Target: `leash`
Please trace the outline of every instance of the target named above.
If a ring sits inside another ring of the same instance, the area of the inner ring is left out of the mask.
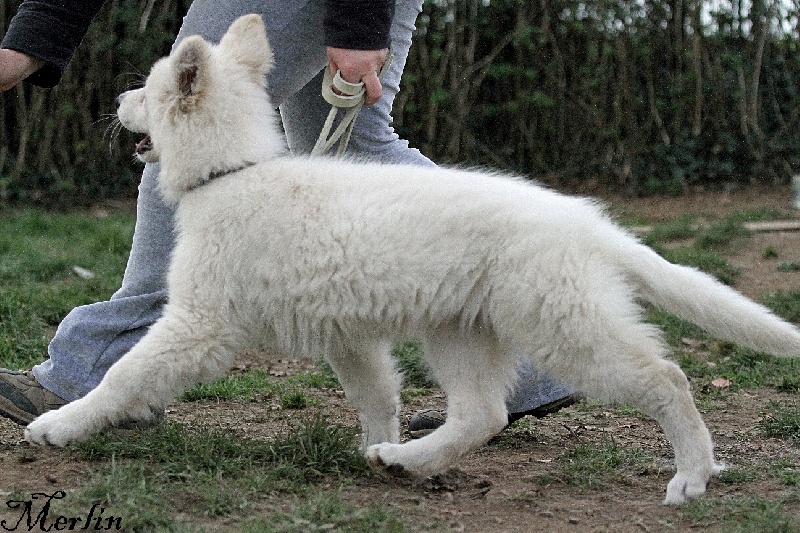
[[[355,120],[363,106],[365,95],[364,82],[359,82],[354,84],[346,81],[341,77],[340,71],[336,72],[335,76],[331,74],[330,67],[326,66],[324,74],[321,93],[323,97],[332,107],[324,124],[319,137],[312,151],[312,155],[322,155],[326,153],[338,142],[337,157],[343,158],[353,130]],[[383,80],[391,65],[393,58],[391,48],[379,74],[379,80]],[[336,129],[332,132],[334,121],[340,109],[344,109],[345,113]]]

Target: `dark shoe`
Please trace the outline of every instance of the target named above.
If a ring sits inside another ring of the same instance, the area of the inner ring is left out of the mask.
[[[557,412],[564,408],[571,406],[583,398],[583,396],[576,394],[572,394],[538,407],[531,410],[518,413],[509,413],[509,425],[526,416],[532,416],[538,419],[544,418],[544,417]]]
[[[431,433],[446,422],[446,411],[438,409],[428,409],[420,411],[413,415],[409,422],[408,428],[408,432],[411,438],[421,438]],[[508,425],[526,416],[532,416],[536,418],[541,418],[554,413],[579,401],[581,397],[577,395],[570,395],[554,401],[531,410],[518,413],[509,413]]]
[[[0,415],[22,425],[27,425],[37,417],[47,411],[58,408],[68,403],[40,385],[33,375],[28,372],[21,372],[4,369],[0,369]]]
[[[48,411],[59,408],[69,403],[43,387],[30,372],[9,370],[0,368],[0,415],[22,425],[27,425],[40,415]],[[115,425],[116,428],[142,430],[162,424],[165,419],[165,411],[161,410],[153,410],[151,419],[145,420],[125,420]]]
[[[408,430],[410,437],[415,439],[423,437],[431,433],[446,422],[446,414],[444,410],[438,409],[427,409],[414,414],[409,421]]]

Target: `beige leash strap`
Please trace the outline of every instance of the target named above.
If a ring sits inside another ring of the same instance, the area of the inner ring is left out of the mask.
[[[325,67],[322,88],[322,96],[332,106],[318,139],[312,151],[312,155],[321,155],[327,153],[338,141],[337,157],[340,158],[344,155],[352,133],[355,120],[364,103],[365,91],[363,82],[353,84],[342,79],[339,70],[333,77],[329,67]],[[378,78],[382,80],[391,65],[393,54],[390,50]],[[339,109],[345,109],[345,113],[336,129],[331,133]]]

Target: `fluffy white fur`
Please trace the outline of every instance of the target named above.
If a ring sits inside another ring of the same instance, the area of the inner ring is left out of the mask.
[[[170,299],[163,316],[133,350],[112,367],[99,387],[82,399],[37,418],[25,431],[30,442],[64,446],[125,418],[147,418],[189,386],[223,376],[240,350],[262,347],[294,354],[322,354],[329,361],[362,421],[364,454],[375,468],[424,476],[441,471],[500,431],[506,423],[505,398],[514,385],[517,354],[527,354],[535,366],[598,400],[630,403],[656,419],[674,447],[677,471],[667,488],[665,503],[676,504],[704,493],[709,477],[721,468],[714,462],[711,437],[694,405],[685,376],[677,365],[664,359],[666,349],[657,329],[643,322],[637,298],[645,299],[732,341],[777,355],[800,356],[800,333],[793,326],[699,271],[667,262],[620,228],[592,201],[565,196],[513,177],[478,171],[387,165],[288,155],[263,84],[273,60],[259,16],[246,16],[234,23],[218,47],[197,37],[186,39],[171,56],[155,64],[144,88],[123,94],[118,116],[126,128],[151,135],[153,151],[141,153],[143,160],[161,160],[160,184],[166,197],[178,203],[178,239],[169,276]],[[448,397],[448,422],[428,437],[400,444],[398,414],[401,378],[389,353],[393,342],[410,338],[424,339],[426,360]],[[247,162],[258,164],[206,182],[212,173],[239,168]]]

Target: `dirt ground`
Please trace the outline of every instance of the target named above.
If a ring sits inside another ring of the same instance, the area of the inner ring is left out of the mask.
[[[717,531],[714,518],[694,519],[661,503],[666,485],[672,475],[672,452],[655,423],[625,411],[578,404],[543,420],[527,420],[493,440],[445,475],[422,481],[366,479],[342,488],[341,498],[354,503],[381,500],[398,509],[414,529],[454,531],[490,532],[701,531]],[[740,466],[767,464],[779,459],[800,468],[800,443],[762,437],[757,428],[771,400],[796,401],[798,396],[766,389],[750,389],[721,393],[700,408],[715,440],[717,460]],[[0,418],[0,498],[12,487],[21,492],[76,488],[83,482],[85,465],[66,462],[61,451],[33,448],[22,442],[22,428]],[[789,188],[750,190],[727,193],[700,193],[676,198],[606,199],[619,215],[657,222],[688,213],[720,217],[728,213],[766,206],[785,211],[788,217],[796,216],[788,209]],[[800,291],[800,272],[779,272],[777,263],[800,262],[800,231],[753,234],[728,257],[741,271],[736,288],[756,300],[776,290]],[[286,427],[295,414],[261,402],[200,402],[171,406],[167,416],[187,424],[224,428],[243,436],[266,439]],[[640,471],[615,477],[606,489],[588,489],[564,480],[563,452],[581,443],[599,447],[611,439],[620,447],[636,446],[657,459]],[[708,493],[716,499],[752,495],[771,499],[784,498],[790,489],[776,479],[761,479],[743,483],[724,484],[712,481]],[[310,391],[328,420],[355,427],[358,420],[339,390]],[[262,366],[277,374],[303,371],[310,362],[283,361],[272,358],[266,361],[241,360],[241,367]],[[444,397],[436,391],[413,399],[403,410],[403,423],[419,408],[444,405]],[[288,505],[275,496],[266,495],[257,504],[266,510]],[[221,531],[238,519],[231,516],[208,525]],[[764,251],[768,246],[779,252],[779,259],[764,259]],[[800,517],[800,502],[795,498],[789,509]]]

